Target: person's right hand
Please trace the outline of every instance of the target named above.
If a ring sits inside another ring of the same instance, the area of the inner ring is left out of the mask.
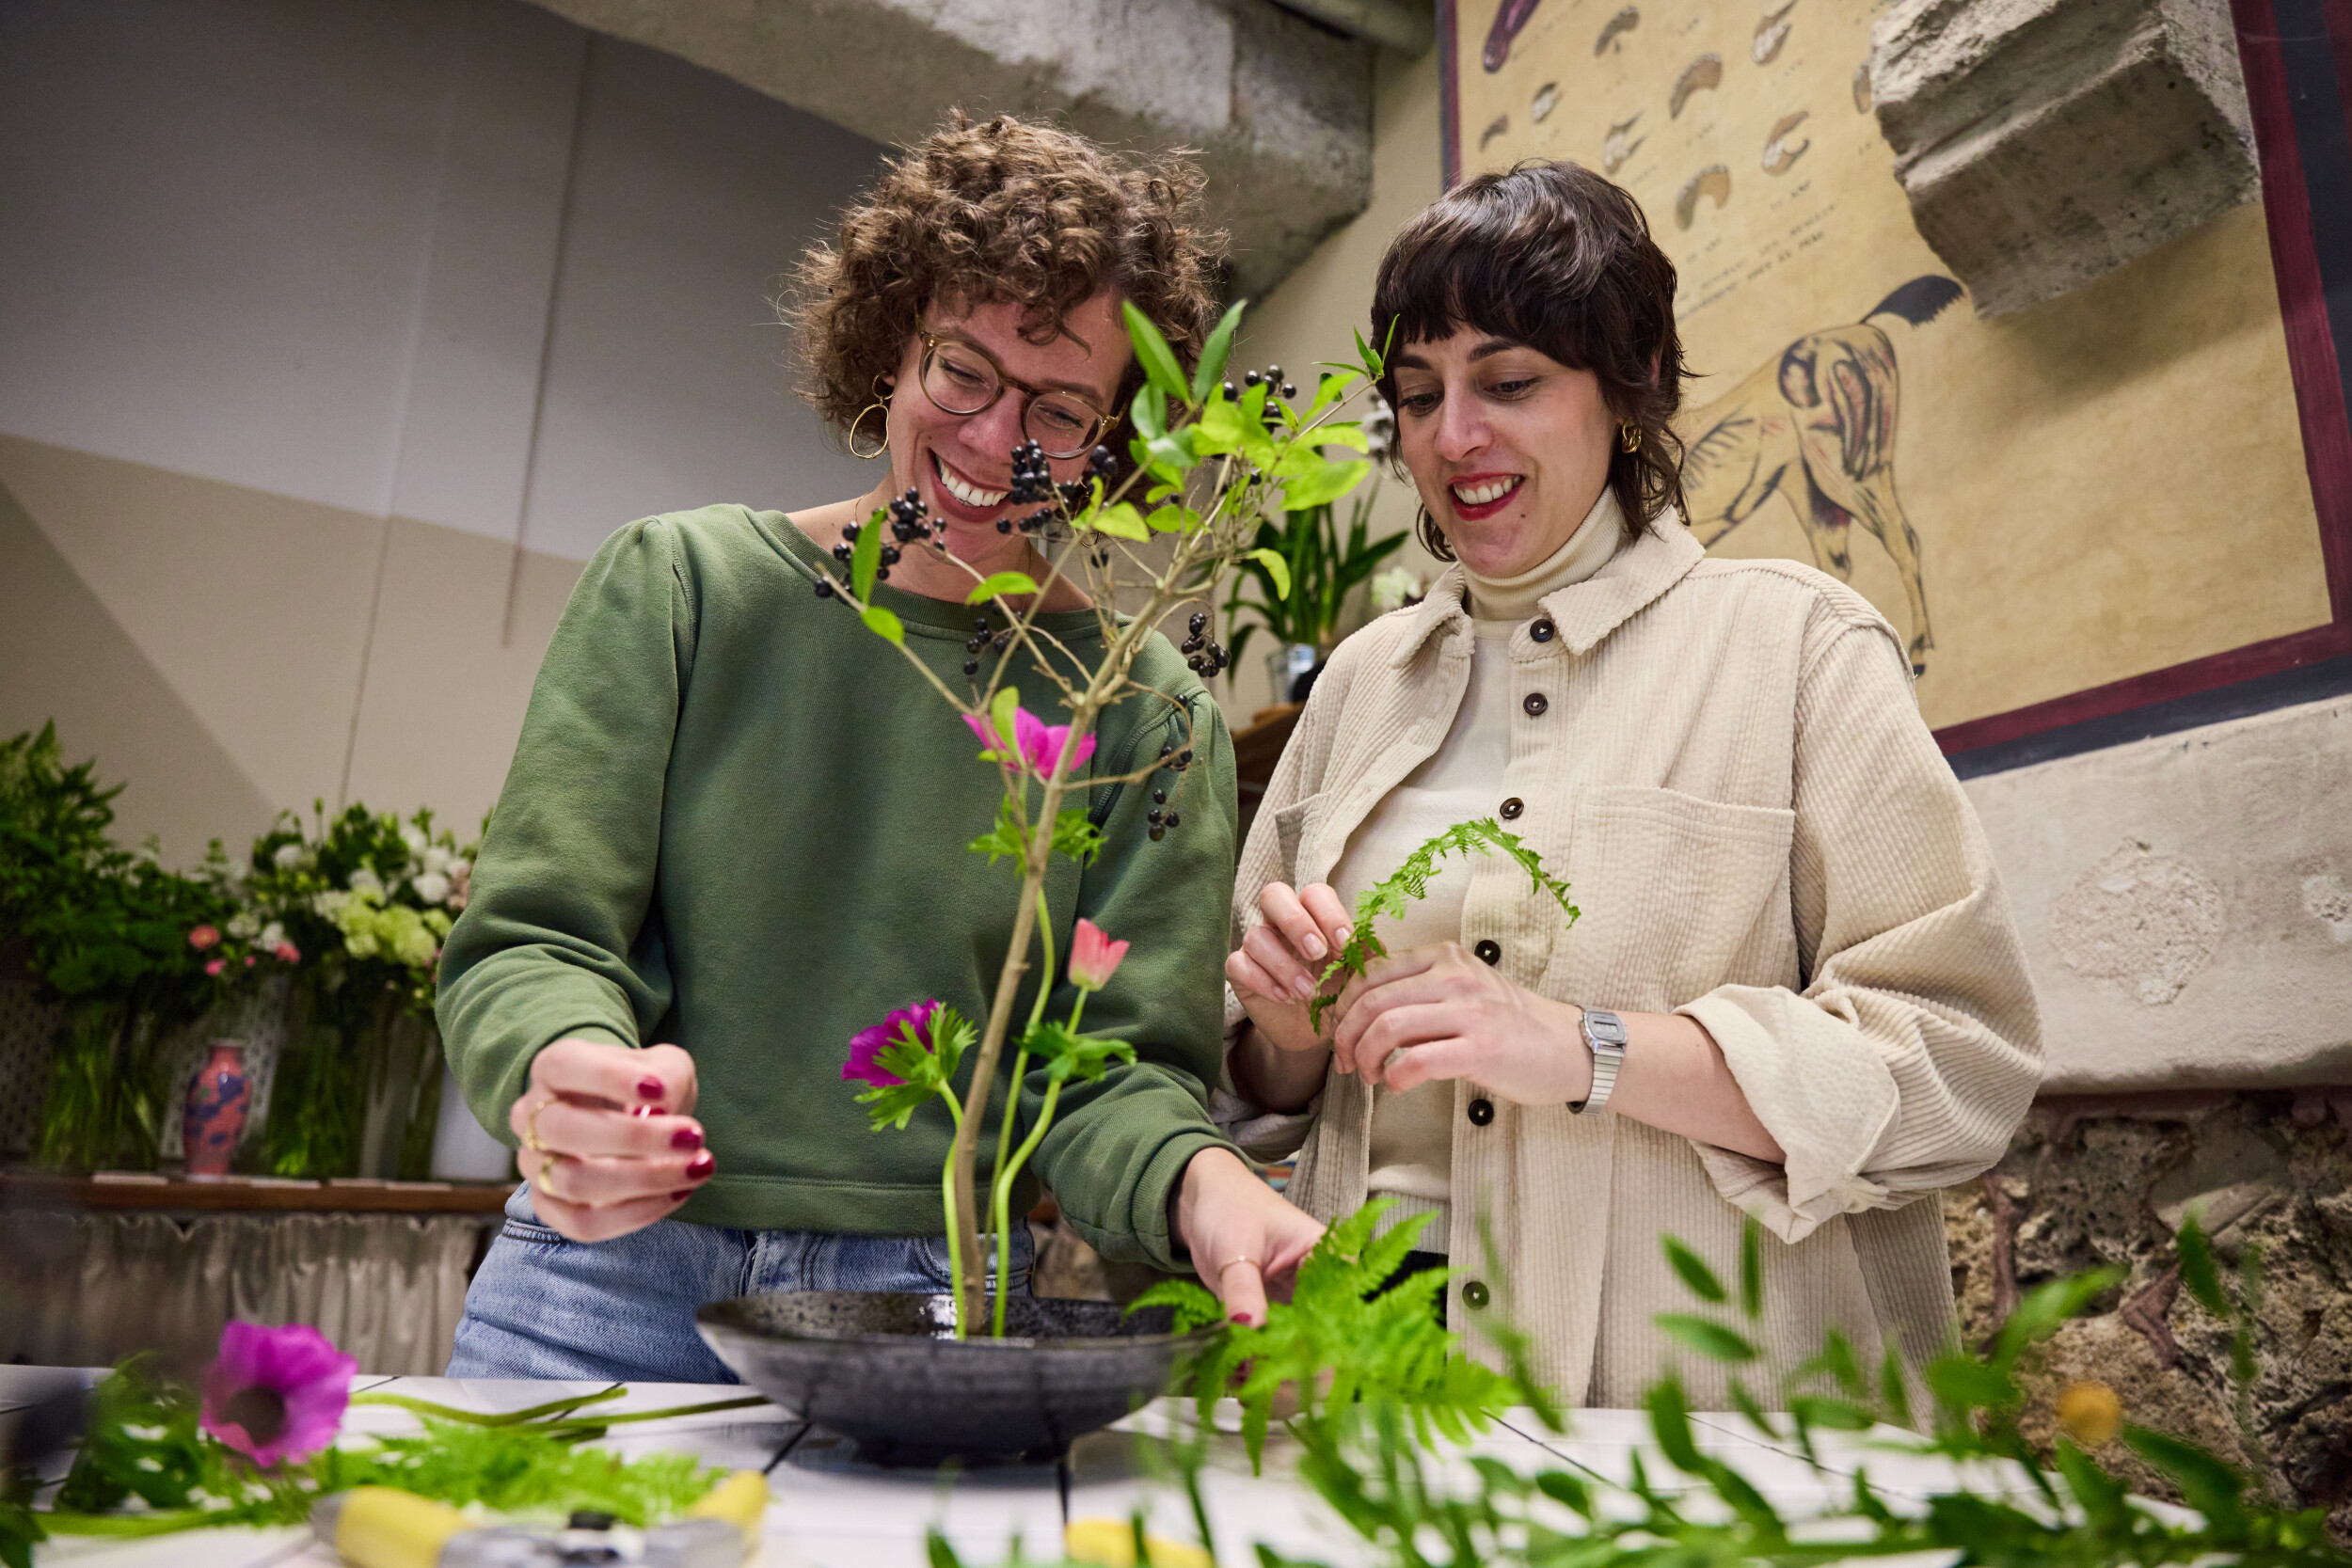
[[[532,1208],[543,1222],[571,1241],[595,1242],[625,1235],[669,1215],[715,1171],[715,1157],[703,1147],[703,1128],[690,1117],[698,1097],[693,1057],[673,1044],[636,1049],[579,1039],[562,1039],[544,1047],[532,1060],[530,1085],[510,1109],[509,1125],[523,1145],[517,1164],[531,1184]]]
[[[1320,976],[1331,958],[1351,939],[1353,929],[1342,900],[1327,884],[1316,883],[1295,891],[1281,882],[1268,882],[1259,894],[1263,920],[1247,934],[1241,947],[1229,954],[1225,974],[1261,1038],[1280,1051],[1302,1053],[1326,1050],[1329,1035],[1311,1025],[1309,1003],[1322,990]]]

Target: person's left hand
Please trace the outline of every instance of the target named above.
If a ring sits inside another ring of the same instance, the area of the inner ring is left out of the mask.
[[[1277,1193],[1229,1148],[1206,1148],[1189,1161],[1171,1206],[1175,1233],[1184,1243],[1201,1282],[1218,1297],[1232,1322],[1252,1325],[1264,1323],[1269,1291],[1285,1297],[1294,1272],[1324,1232],[1324,1226]]]
[[[1334,1054],[1339,1069],[1398,1093],[1430,1081],[1470,1079],[1505,1100],[1523,1104],[1581,1103],[1591,1092],[1591,1060],[1581,1035],[1581,1008],[1534,993],[1515,984],[1451,941],[1376,959],[1346,987],[1335,1004]]]

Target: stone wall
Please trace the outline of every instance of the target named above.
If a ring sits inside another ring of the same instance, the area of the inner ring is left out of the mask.
[[[2030,1378],[2029,1434],[2046,1441],[2055,1428],[2050,1404],[2069,1382],[2095,1379],[2119,1393],[2126,1419],[2201,1443],[2231,1462],[2262,1470],[2279,1501],[2328,1509],[2336,1537],[2352,1544],[2352,1086],[2329,1089],[2048,1098],[2036,1106],[2003,1161],[1981,1180],[1944,1196],[1963,1336],[1974,1343],[1996,1327],[2022,1291],[2061,1275],[2112,1263],[2130,1271],[2126,1282],[2057,1336]],[[2172,1232],[2192,1207],[2214,1240],[2217,1258],[2233,1267],[2249,1246],[2259,1247],[2265,1285],[2257,1321],[2258,1370],[2249,1415],[2261,1459],[2249,1452],[2233,1408],[2229,1331],[2181,1289]],[[2099,1454],[2151,1496],[2178,1496],[2118,1442]]]

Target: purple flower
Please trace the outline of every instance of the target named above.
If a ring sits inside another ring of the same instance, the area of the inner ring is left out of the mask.
[[[1031,771],[1046,777],[1052,773],[1066,751],[1070,753],[1069,768],[1072,773],[1084,767],[1096,749],[1096,738],[1091,733],[1072,743],[1069,725],[1048,725],[1025,708],[1017,708],[1015,718],[1015,759]],[[965,714],[964,721],[990,751],[985,755],[997,756],[1001,741],[991,720],[986,715]]]
[[[225,1325],[216,1358],[203,1381],[200,1425],[207,1433],[262,1465],[308,1458],[332,1443],[347,1405],[356,1359],[340,1354],[318,1329],[299,1323],[274,1328],[233,1320]]]
[[[853,1037],[840,1075],[844,1081],[862,1080],[879,1087],[898,1086],[905,1081],[877,1065],[876,1057],[882,1051],[902,1039],[902,1026],[909,1026],[926,1050],[934,1049],[929,1032],[931,1020],[941,1005],[937,999],[930,999],[912,1006],[892,1011],[882,1023],[860,1032]]]

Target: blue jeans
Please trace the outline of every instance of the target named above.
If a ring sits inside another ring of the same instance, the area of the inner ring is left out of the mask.
[[[734,1383],[741,1381],[703,1343],[693,1315],[703,1305],[741,1295],[787,1291],[946,1291],[951,1279],[945,1238],[723,1228],[666,1219],[626,1236],[593,1243],[571,1242],[540,1222],[531,1206],[526,1183],[505,1204],[505,1222],[471,1282],[447,1375],[454,1377],[627,1380],[652,1382]],[[1029,1294],[1035,1243],[1025,1220],[1011,1236],[1011,1291]]]

